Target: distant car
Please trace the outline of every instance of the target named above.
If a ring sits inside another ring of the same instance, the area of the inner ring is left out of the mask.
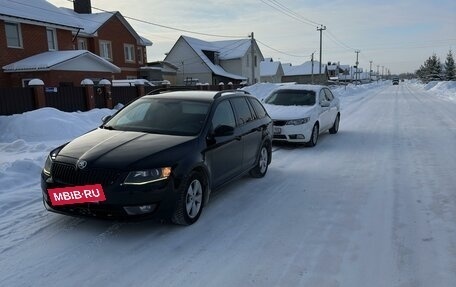
[[[392,84],[395,85],[399,85],[399,78],[393,78],[392,80]]]
[[[64,214],[107,217],[107,218],[156,216],[168,219],[177,224],[188,225],[197,221],[204,206],[208,202],[211,191],[247,173],[256,178],[264,177],[271,162],[272,130],[272,120],[258,99],[243,91],[210,92],[206,91],[182,91],[145,96],[129,104],[112,116],[107,117],[100,127],[53,150],[48,157],[41,175],[41,183],[44,206],[50,211]]]
[[[273,140],[278,141],[297,142],[304,143],[308,146],[312,147],[316,145],[320,134],[327,131],[332,134],[336,134],[338,132],[340,120],[340,106],[339,99],[333,95],[327,87],[318,85],[285,85],[277,88],[268,96],[264,100],[264,105],[273,120],[274,130]]]

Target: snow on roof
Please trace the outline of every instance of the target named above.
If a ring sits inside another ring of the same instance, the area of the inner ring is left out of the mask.
[[[283,64],[282,67],[284,71],[284,75],[287,76],[308,75],[315,74],[319,74],[319,64],[321,64],[317,61],[313,61],[313,68],[312,67],[312,62],[308,61],[300,65],[294,66],[287,64]],[[322,64],[321,67],[321,71],[323,75],[325,72],[326,65]]]
[[[272,76],[276,75],[279,68],[281,64],[279,63],[281,62],[276,62],[266,61],[266,58],[265,61],[260,62],[260,75],[263,76]]]
[[[68,28],[74,30],[81,29],[80,34],[91,36],[96,33],[98,29],[114,15],[118,15],[118,17],[123,18],[118,12],[106,12],[86,14],[79,14],[68,8],[59,8],[44,0],[13,0],[0,0],[0,19],[8,20],[11,19],[20,19],[40,23],[45,23]],[[121,20],[127,28],[137,39],[139,44],[146,46],[151,46],[153,42],[143,37],[139,36],[125,19],[121,19]]]
[[[190,46],[198,55],[213,72],[217,75],[227,77],[232,79],[241,80],[246,80],[247,78],[242,76],[230,73],[226,71],[219,65],[214,64],[204,53],[203,51],[207,51],[218,52],[219,58],[221,60],[226,60],[239,58],[243,56],[247,51],[250,46],[250,40],[248,39],[232,40],[209,42],[194,38],[186,36],[181,36]]]
[[[36,0],[32,1],[28,0],[0,0],[0,19],[14,19],[14,18],[45,23],[68,27],[72,29],[82,28],[80,21],[77,18],[71,17],[61,9],[44,0]]]
[[[67,66],[64,68],[58,66],[70,61],[77,60],[81,62],[82,58],[91,62],[95,62],[99,65],[103,66],[104,70],[108,70],[116,73],[120,72],[120,68],[119,68],[108,61],[86,50],[70,50],[66,51],[50,51],[35,55],[2,67],[7,72],[35,71],[62,70],[73,70]]]
[[[82,14],[76,13],[73,9],[65,8],[60,8],[62,12],[66,14],[70,17],[77,20],[80,24],[83,29],[81,33],[89,35],[96,33],[99,28],[114,15],[110,12],[105,12],[86,14]]]

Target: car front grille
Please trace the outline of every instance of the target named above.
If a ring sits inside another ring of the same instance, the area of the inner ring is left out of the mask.
[[[113,183],[119,176],[119,172],[111,169],[89,168],[83,170],[75,168],[75,165],[65,164],[66,163],[53,162],[51,173],[55,182],[66,184],[74,185],[95,184],[99,184],[108,185]]]
[[[287,121],[283,120],[275,120],[277,121],[273,121],[273,125],[276,126],[282,126],[286,125]]]

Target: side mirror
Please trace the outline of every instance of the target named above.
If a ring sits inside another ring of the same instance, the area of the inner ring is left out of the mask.
[[[109,121],[112,117],[112,115],[107,115],[103,117],[102,116],[102,120],[101,118],[103,124],[104,124]]]
[[[330,107],[330,102],[328,101],[322,101],[320,104],[321,107]]]
[[[225,125],[221,125],[217,127],[216,127],[213,134],[214,137],[218,137],[229,136],[234,134],[234,127],[229,126]]]

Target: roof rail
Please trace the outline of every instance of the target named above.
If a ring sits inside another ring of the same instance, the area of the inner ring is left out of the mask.
[[[218,92],[214,95],[214,99],[216,99],[220,97],[225,93],[238,93],[240,92],[247,95],[251,95],[250,94],[249,92],[244,90],[237,89],[235,90],[225,90]]]
[[[164,87],[155,89],[147,93],[147,95],[151,95],[158,94],[165,92],[178,91],[185,91],[194,90],[198,90],[198,87],[194,86],[187,86],[183,87]]]

